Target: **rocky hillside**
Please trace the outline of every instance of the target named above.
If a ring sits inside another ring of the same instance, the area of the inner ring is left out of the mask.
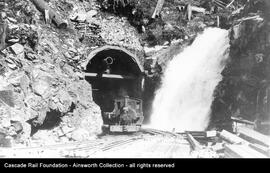
[[[102,118],[99,107],[93,102],[92,98],[91,85],[82,78],[82,69],[80,59],[85,59],[89,48],[79,40],[79,36],[76,31],[70,25],[65,29],[59,28],[50,21],[45,23],[44,16],[34,5],[31,1],[15,1],[1,1],[1,28],[7,28],[3,33],[0,54],[1,58],[0,108],[0,133],[11,139],[11,143],[20,143],[24,144],[31,135],[35,139],[43,140],[47,143],[59,141],[63,142],[70,140],[83,140],[97,134],[101,133]],[[60,1],[53,1],[48,4],[54,7]],[[66,2],[62,8],[71,8]],[[60,16],[65,10],[59,12]],[[61,17],[66,18],[63,14]]]
[[[85,80],[83,71],[89,61],[87,58],[90,52],[104,45],[111,45],[125,48],[140,58],[143,64],[143,50],[137,30],[128,22],[127,18],[102,11],[100,5],[96,1],[88,0],[62,0],[58,1],[54,0],[45,1],[41,0],[11,1],[2,0],[0,3],[1,10],[0,27],[0,51],[1,82],[0,87],[0,134],[4,138],[9,140],[2,145],[19,144],[26,144],[29,138],[46,143],[65,142],[75,140],[84,140],[102,133],[101,128],[103,122],[100,109],[94,102],[92,96],[92,86]]]

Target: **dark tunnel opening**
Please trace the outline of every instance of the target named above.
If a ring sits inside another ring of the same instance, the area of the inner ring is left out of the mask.
[[[90,58],[90,60],[86,67],[85,74],[85,79],[92,85],[93,91],[92,89],[93,98],[96,104],[100,106],[102,112],[109,112],[113,111],[114,107],[114,100],[122,97],[127,96],[135,98],[142,99],[142,81],[143,77],[142,74],[142,70],[140,66],[133,56],[120,49],[106,49],[100,51]]]
[[[60,122],[61,122],[61,118],[62,114],[59,110],[51,110],[47,112],[42,124],[40,125],[39,125],[35,122],[38,121],[37,118],[29,120],[28,122],[31,126],[31,136],[32,136],[39,130],[46,130],[53,129],[55,127],[59,126]]]
[[[132,57],[124,52],[120,50],[108,49],[110,50],[105,50],[101,51],[94,56],[90,61],[87,66],[86,71],[88,73],[98,73],[98,75],[104,74],[117,75],[123,75],[123,78],[134,79],[138,78],[141,72],[138,66]],[[114,76],[110,77],[113,78],[113,77]]]

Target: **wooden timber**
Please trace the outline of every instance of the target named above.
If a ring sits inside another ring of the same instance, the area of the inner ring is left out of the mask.
[[[234,134],[231,133],[225,130],[222,130],[220,133],[220,137],[232,144],[244,144],[248,142],[243,139]]]
[[[187,9],[187,17],[190,22],[192,15],[193,12],[203,13],[204,15],[206,11],[206,9],[199,7],[193,6],[190,4],[188,4]]]
[[[232,144],[234,145],[225,145],[225,149],[224,152],[225,158],[268,158],[265,155],[251,148],[247,145],[238,145]]]
[[[205,138],[206,136],[206,132],[204,131],[185,131],[186,135],[187,133],[192,135],[193,137],[198,138]]]
[[[195,139],[194,138],[190,133],[186,133],[188,142],[189,142],[193,150],[198,150],[202,149],[202,147],[199,142]]]
[[[245,127],[238,127],[237,131],[238,131],[240,137],[252,143],[256,143],[262,145],[266,147],[270,147],[270,137],[262,134],[252,129]]]
[[[268,157],[270,157],[270,149],[266,147],[256,144],[249,144],[249,147],[267,156]]]
[[[231,117],[231,120],[237,123],[247,124],[250,125],[254,125],[255,123],[251,121],[246,120],[235,117]]]
[[[115,74],[103,74],[99,76],[98,73],[84,73],[85,75],[85,77],[97,77],[97,78],[99,77],[104,78],[119,79],[135,79],[135,78],[134,76],[130,76]]]
[[[226,7],[227,8],[231,6],[234,2],[236,0],[232,0]]]
[[[164,4],[165,0],[158,0],[156,7],[152,16],[153,19],[157,17],[155,16],[159,16],[160,13]]]

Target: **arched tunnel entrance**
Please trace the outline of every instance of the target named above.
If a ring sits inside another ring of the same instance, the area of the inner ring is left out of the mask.
[[[143,69],[141,64],[137,57],[128,51],[126,49],[114,46],[104,46],[92,52],[88,57],[88,63],[85,69],[85,78],[92,86],[93,99],[100,107],[102,112],[111,112],[114,108],[114,99],[125,96],[127,96],[142,99],[143,81]]]

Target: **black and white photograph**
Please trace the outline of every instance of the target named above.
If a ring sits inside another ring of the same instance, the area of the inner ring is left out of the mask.
[[[177,167],[176,159],[208,159],[212,160],[270,158],[270,0],[0,0],[0,165],[5,168],[22,167],[35,168],[82,168],[173,168]],[[32,159],[45,159],[36,162]],[[25,160],[19,163],[17,159]],[[82,164],[79,159],[84,159]]]

